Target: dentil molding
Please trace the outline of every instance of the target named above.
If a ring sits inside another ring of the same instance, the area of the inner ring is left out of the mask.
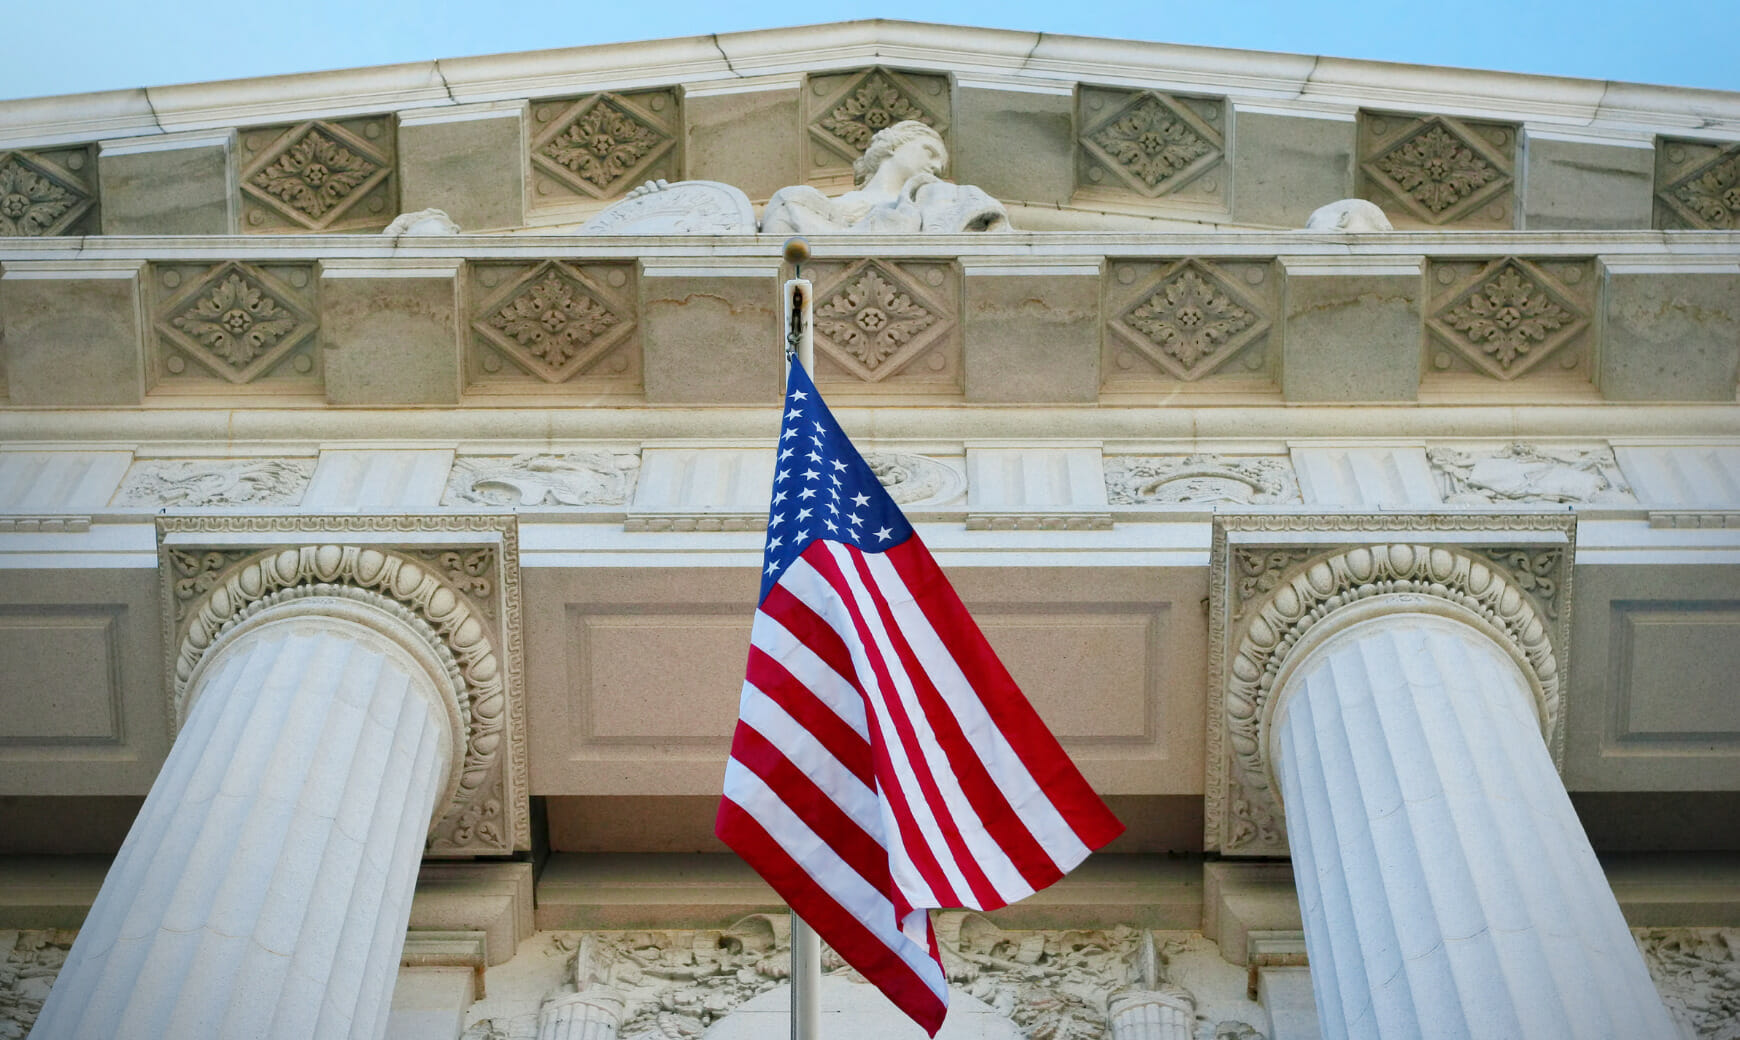
[[[161,517],[157,524],[170,710],[177,727],[184,719],[188,691],[205,655],[231,630],[256,615],[291,600],[323,597],[363,604],[393,618],[443,663],[465,730],[464,749],[449,802],[430,828],[425,855],[441,857],[505,854],[530,847],[521,598],[515,517],[448,516]]]
[[[1562,762],[1570,616],[1570,583],[1576,521],[1569,513],[1222,515],[1214,519],[1210,568],[1209,699],[1205,812],[1205,847],[1229,855],[1288,855],[1286,832],[1268,752],[1268,728],[1288,659],[1308,631],[1374,610],[1445,612],[1478,628],[1510,650],[1533,690],[1544,737],[1555,762]]]

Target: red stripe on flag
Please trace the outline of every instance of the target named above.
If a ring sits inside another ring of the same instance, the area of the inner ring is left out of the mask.
[[[1085,846],[1095,851],[1125,830],[1083,777],[1002,664],[922,541],[915,536],[884,553],[899,573],[916,602],[965,674],[971,676],[986,710],[1039,785]]]
[[[932,1036],[941,1028],[947,1006],[903,958],[840,904],[781,847],[752,816],[728,798],[722,798],[716,824],[716,833],[754,868],[824,941]],[[932,929],[928,954],[940,963]]]
[[[850,616],[865,657],[872,669],[896,733],[882,733],[876,712],[868,712],[877,754],[877,775],[880,791],[896,805],[895,817],[901,822],[902,844],[925,879],[939,906],[976,906],[976,892],[958,893],[945,873],[930,842],[913,814],[902,773],[887,752],[890,740],[899,742],[911,770],[903,775],[915,783],[950,850],[950,857],[959,871],[963,850],[954,849],[948,812],[911,727],[899,705],[899,696],[886,662],[881,656],[850,586],[825,543],[817,541],[799,557],[812,566],[834,592]],[[973,877],[960,870],[969,887],[976,889]]]
[[[875,781],[871,747],[866,735],[860,733],[833,711],[777,661],[753,645],[748,653],[747,680],[790,715],[795,722],[810,733],[868,787],[874,789]]]
[[[973,890],[973,908],[987,910],[1000,908],[1008,902],[992,882],[962,835],[963,828],[979,828],[983,822],[978,819],[957,819],[919,745],[919,737],[905,703],[894,690],[889,689],[889,709],[902,733],[920,758],[913,765],[928,803],[943,829],[943,834],[955,864]],[[913,657],[861,552],[849,546],[843,547],[880,619],[883,630],[903,672],[912,685],[927,723],[934,723],[932,708],[924,703],[923,688],[929,685],[922,666]],[[946,733],[933,729],[933,736],[952,767],[959,748],[949,748]],[[976,817],[978,808],[970,793],[962,790]]]
[[[849,547],[906,671],[911,678],[923,712],[949,762],[956,779],[988,835],[999,846],[1028,885],[1036,891],[1051,884],[1063,876],[1063,871],[1054,863],[1010,803],[962,729],[955,714],[936,687],[896,621],[883,590],[874,581],[861,551]],[[1011,901],[999,893],[993,902],[980,905],[985,911],[999,908]],[[938,631],[938,635],[947,647],[946,635]],[[984,700],[975,686],[973,694]],[[1013,898],[1023,898],[1027,893],[1020,893]]]
[[[886,849],[762,734],[747,724],[739,723],[734,738],[731,757],[759,775],[790,809],[816,834],[824,837],[835,853],[880,892],[887,893],[891,888]]]
[[[761,611],[779,621],[792,635],[838,674],[863,692],[858,678],[849,647],[837,631],[788,589],[776,584],[770,590],[760,607]]]

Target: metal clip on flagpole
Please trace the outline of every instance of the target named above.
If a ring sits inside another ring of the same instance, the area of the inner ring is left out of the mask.
[[[790,917],[791,1040],[819,1040],[819,987],[821,968],[819,936],[793,911]],[[801,264],[810,257],[810,246],[802,237],[793,237],[784,243],[783,258],[793,266],[793,277],[783,283],[783,312],[785,316],[785,354],[795,356],[806,372],[813,372],[813,296],[811,282],[801,278]]]

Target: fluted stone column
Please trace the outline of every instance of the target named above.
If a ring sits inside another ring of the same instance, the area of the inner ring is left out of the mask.
[[[1676,1035],[1548,753],[1534,694],[1516,655],[1488,633],[1445,613],[1402,608],[1323,627],[1305,638],[1279,676],[1268,750],[1280,788],[1324,1037],[1672,1039]]]
[[[312,595],[266,608],[225,633],[207,654],[190,684],[185,723],[67,959],[31,1036],[39,1038],[378,1038],[384,1034],[422,848],[433,810],[450,791],[454,745],[465,738],[441,686],[443,665],[434,649],[403,626],[414,623],[359,600]]]

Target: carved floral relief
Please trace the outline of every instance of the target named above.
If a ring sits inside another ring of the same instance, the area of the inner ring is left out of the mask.
[[[65,148],[0,151],[0,237],[34,237],[91,233],[98,231],[96,216],[97,194],[94,184],[88,180],[95,168],[88,145]]]
[[[954,468],[936,459],[906,452],[882,450],[864,452],[864,459],[895,502],[904,507],[936,507],[958,502],[966,492],[966,477]]]
[[[213,266],[181,263],[152,264],[149,279],[154,300],[154,347],[148,360],[148,381],[151,392],[180,393],[255,391],[307,393],[320,390],[320,357],[317,349],[318,314],[312,264],[258,264],[230,260]]]
[[[471,337],[467,360],[467,390],[548,389],[567,384],[620,393],[640,389],[640,366],[631,265],[620,263],[580,263],[551,260],[537,263],[473,263],[468,266],[472,292]]]
[[[1427,457],[1437,477],[1446,505],[1472,505],[1520,503],[1581,504],[1604,503],[1633,503],[1637,500],[1624,479],[1611,448],[1553,449],[1518,443],[1496,451],[1472,452],[1443,447],[1428,448]]]
[[[879,66],[844,73],[807,76],[805,102],[809,169],[826,179],[849,177],[853,161],[863,154],[874,134],[904,120],[914,120],[928,125],[948,140],[950,101],[948,79],[944,76],[906,72]]]
[[[630,500],[640,464],[637,454],[615,454],[599,451],[576,451],[565,453],[527,453],[509,457],[461,456],[455,463],[442,501],[444,505],[498,508],[549,506],[621,505]]]
[[[1179,96],[1155,91],[1123,91],[1084,87],[1080,93],[1079,188],[1112,188],[1148,198],[1183,195],[1218,202],[1224,199],[1221,168],[1225,158],[1224,99]]]
[[[287,506],[298,504],[315,468],[313,459],[151,459],[134,462],[113,499],[114,506],[183,507]]]
[[[393,119],[388,114],[335,120],[313,120],[293,125],[244,128],[238,134],[238,160],[241,164],[242,228],[245,232],[375,230],[385,227],[398,214]]]
[[[1656,148],[1655,196],[1655,227],[1671,229],[1680,228],[1715,230],[1740,229],[1740,143],[1699,141],[1687,139],[1660,138]]]
[[[1513,224],[1515,160],[1518,133],[1515,124],[1470,121],[1444,116],[1413,116],[1361,111],[1359,130],[1359,195],[1379,204],[1393,218],[1404,215],[1419,224],[1432,226],[1509,227]]]
[[[1588,377],[1588,331],[1593,305],[1589,296],[1595,280],[1589,260],[1537,260],[1509,257],[1486,262],[1443,261],[1430,264],[1431,284],[1435,292],[1427,320],[1431,336],[1430,371],[1434,373],[1475,372],[1508,382],[1532,371]]]
[[[1107,456],[1104,466],[1108,502],[1115,505],[1156,504],[1267,504],[1300,502],[1300,491],[1290,460],[1285,457],[1243,457],[1201,453],[1184,456]]]
[[[1268,375],[1267,334],[1271,327],[1267,263],[1217,263],[1190,258],[1161,266],[1131,262],[1114,262],[1108,284],[1111,321],[1102,378],[1108,387],[1155,378],[1193,382],[1218,373],[1263,379]]]
[[[932,393],[959,391],[961,367],[958,319],[959,278],[952,265],[941,262],[865,259],[854,262],[823,262],[806,266],[816,284],[815,322],[816,380],[823,389],[835,388],[862,391],[871,383],[881,390]]]
[[[529,156],[533,176],[534,206],[617,197],[646,181],[679,178],[680,113],[675,93],[669,89],[633,92],[604,92],[576,97],[543,99],[532,101]]]

